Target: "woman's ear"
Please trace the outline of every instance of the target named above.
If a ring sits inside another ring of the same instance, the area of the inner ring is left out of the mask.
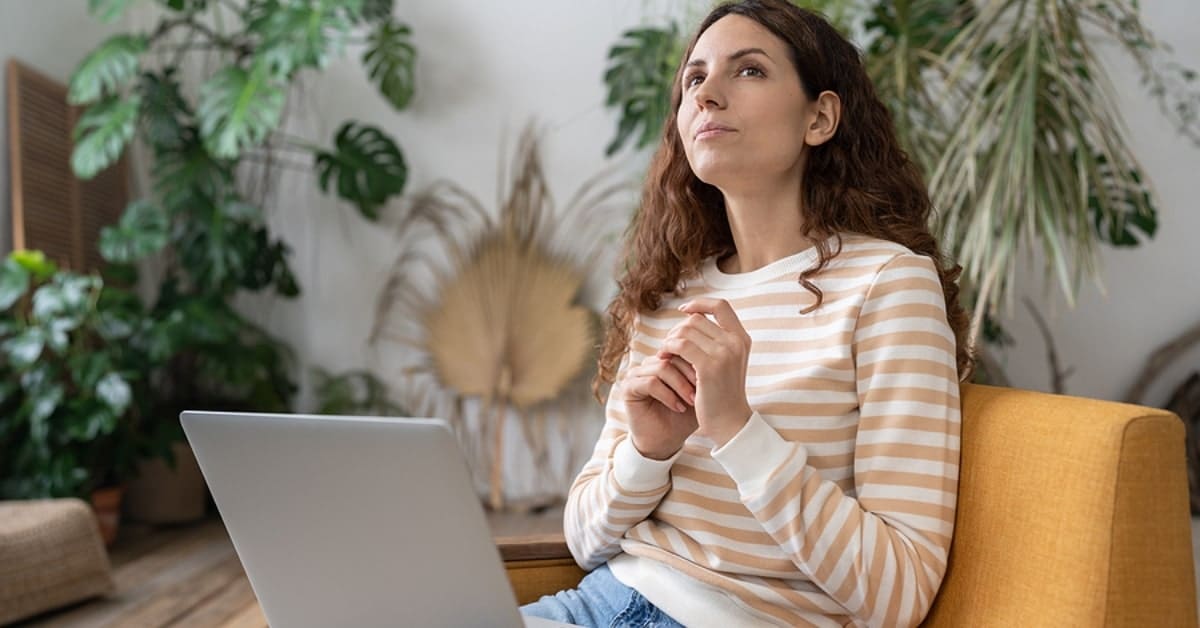
[[[814,104],[815,116],[805,135],[805,143],[812,146],[817,146],[826,142],[834,136],[840,123],[841,105],[840,97],[836,93],[827,90],[819,94]]]

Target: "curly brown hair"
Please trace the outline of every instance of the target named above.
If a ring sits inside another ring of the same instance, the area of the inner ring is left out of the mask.
[[[811,280],[841,251],[841,233],[854,232],[898,243],[933,260],[943,288],[949,324],[956,338],[959,378],[968,377],[974,362],[967,341],[969,318],[958,302],[960,265],[949,267],[928,225],[932,207],[921,172],[899,145],[890,113],[877,96],[856,48],[820,15],[780,0],[746,0],[720,5],[704,19],[688,46],[674,77],[670,112],[644,185],[641,205],[627,234],[623,255],[626,271],[618,281],[619,292],[608,308],[609,326],[592,389],[599,400],[602,384],[614,382],[621,359],[627,354],[636,312],[653,312],[660,307],[664,293],[675,292],[682,277],[694,274],[706,258],[736,252],[721,191],[694,175],[675,124],[681,101],[683,68],[699,37],[718,20],[730,14],[745,16],[761,24],[786,44],[807,98],[814,101],[823,90],[835,92],[842,101],[842,122],[833,138],[810,150],[802,175],[803,235],[815,244],[819,262],[799,274],[798,282],[817,297],[815,304],[800,313],[807,313],[821,306],[823,294]],[[837,243],[831,252],[829,239]]]

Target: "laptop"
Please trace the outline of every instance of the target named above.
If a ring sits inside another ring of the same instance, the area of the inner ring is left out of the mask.
[[[315,626],[526,627],[548,628],[567,624],[521,616],[456,439],[447,424],[442,420],[184,411],[181,423],[268,624],[284,628]]]

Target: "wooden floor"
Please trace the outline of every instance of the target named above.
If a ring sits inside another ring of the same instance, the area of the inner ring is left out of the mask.
[[[117,589],[112,595],[37,617],[20,625],[43,627],[183,627],[264,628],[267,624],[222,523],[214,516],[196,524],[159,528],[126,524],[109,554]],[[553,533],[561,530],[561,509],[553,509],[539,514],[500,513],[488,516],[493,536]]]

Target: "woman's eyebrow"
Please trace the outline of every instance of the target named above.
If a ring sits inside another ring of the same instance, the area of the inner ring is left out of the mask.
[[[727,61],[733,61],[744,56],[752,54],[761,54],[771,60],[770,56],[761,48],[743,48],[731,54],[727,57]],[[702,59],[693,59],[687,63],[686,67],[701,67],[706,65],[706,62]]]

